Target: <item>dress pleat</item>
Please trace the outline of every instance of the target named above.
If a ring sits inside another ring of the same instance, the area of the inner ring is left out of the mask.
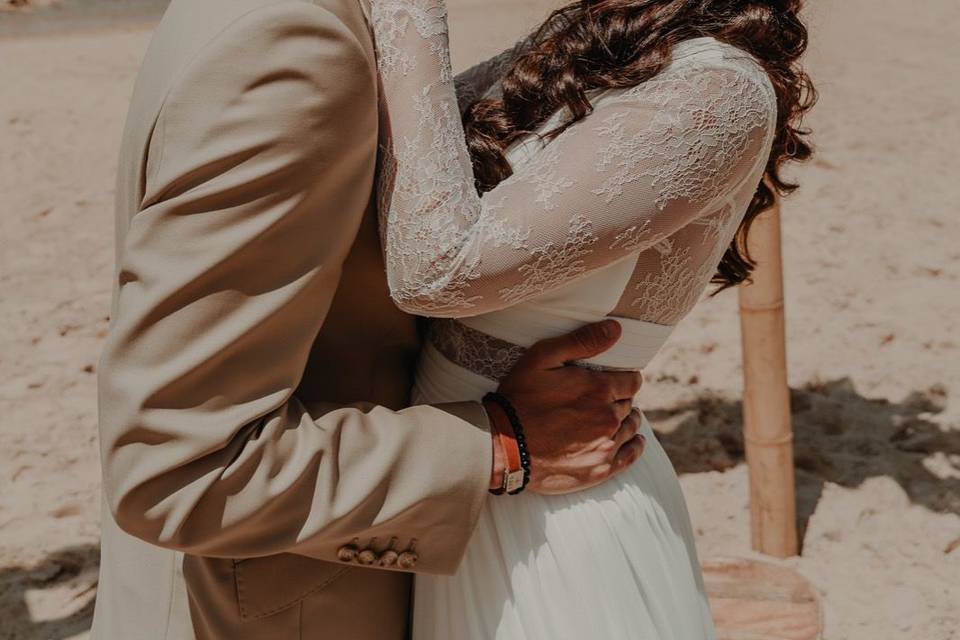
[[[640,431],[648,438],[643,456],[628,469],[602,485],[574,494],[547,497],[528,492],[515,496],[498,496],[487,501],[457,573],[452,576],[417,575],[414,614],[414,640],[581,640],[585,638],[655,640],[713,640],[715,636],[696,555],[689,518],[677,476],[645,417]],[[497,384],[447,360],[428,344],[422,355],[414,401],[435,403],[480,398]]]

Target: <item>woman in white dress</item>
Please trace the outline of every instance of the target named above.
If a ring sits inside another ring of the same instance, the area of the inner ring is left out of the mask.
[[[450,68],[444,0],[373,0],[372,16],[384,97],[381,223],[389,282],[395,301],[408,312],[435,317],[419,368],[414,393],[416,403],[479,399],[493,389],[531,343],[612,316],[622,324],[623,336],[613,349],[579,366],[642,370],[713,279],[724,288],[745,280],[752,266],[740,245],[753,217],[772,203],[774,190],[790,191],[777,172],[782,162],[810,155],[798,120],[814,100],[811,86],[796,62],[806,46],[806,31],[797,16],[800,1],[674,0],[583,0],[553,14],[538,31],[510,50],[454,79]],[[673,468],[644,420],[645,452],[635,464],[598,487],[566,496],[528,492],[489,499],[458,571],[454,576],[417,576],[414,603],[414,640],[486,640],[585,639],[703,640],[715,637],[686,508]]]

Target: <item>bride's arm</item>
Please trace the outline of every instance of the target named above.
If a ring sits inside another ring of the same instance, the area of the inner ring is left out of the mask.
[[[410,312],[435,316],[468,316],[510,306],[649,247],[704,214],[755,173],[757,154],[767,154],[777,106],[771,90],[756,74],[729,68],[684,66],[604,102],[589,117],[564,131],[533,159],[481,199],[476,192],[470,158],[464,139],[449,60],[446,15],[443,0],[374,0],[373,21],[387,115],[387,138],[380,186],[382,226],[389,284],[396,303]]]

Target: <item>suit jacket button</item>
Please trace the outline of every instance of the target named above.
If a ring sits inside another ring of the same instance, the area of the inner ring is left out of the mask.
[[[374,563],[377,559],[377,553],[371,549],[367,548],[359,552],[357,558],[360,564],[366,565],[370,565]]]
[[[385,567],[389,567],[395,565],[397,562],[399,554],[395,551],[391,549],[388,549],[381,554],[379,560],[379,565]]]
[[[418,556],[416,552],[410,551],[405,551],[400,553],[397,560],[399,567],[403,569],[412,569],[416,564],[418,560]]]
[[[352,545],[343,545],[338,549],[337,556],[340,561],[345,562],[353,562],[357,557],[357,548]]]

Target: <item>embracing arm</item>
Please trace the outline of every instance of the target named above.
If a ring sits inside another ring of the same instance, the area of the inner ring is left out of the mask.
[[[374,0],[373,19],[390,133],[380,194],[388,278],[395,301],[409,311],[435,316],[469,316],[511,306],[655,244],[710,211],[754,173],[758,156],[766,151],[776,109],[771,91],[754,76],[735,68],[690,65],[664,72],[652,80],[601,103],[589,117],[568,128],[483,198],[476,193],[470,159],[464,140],[449,63],[445,9],[442,0]]]
[[[105,489],[113,515],[125,531],[152,543],[203,556],[244,558],[285,552],[336,561],[340,546],[358,537],[362,546],[375,537],[383,544],[395,536],[400,551],[417,539],[418,571],[449,573],[455,569],[487,493],[491,469],[491,440],[482,406],[472,403],[391,411],[381,407],[305,403],[296,393],[313,340],[319,331],[372,188],[377,136],[376,82],[371,55],[337,17],[308,3],[282,2],[246,15],[218,36],[184,70],[165,101],[150,143],[142,204],[121,241],[118,256],[119,283],[111,330],[100,365],[101,439]]]

